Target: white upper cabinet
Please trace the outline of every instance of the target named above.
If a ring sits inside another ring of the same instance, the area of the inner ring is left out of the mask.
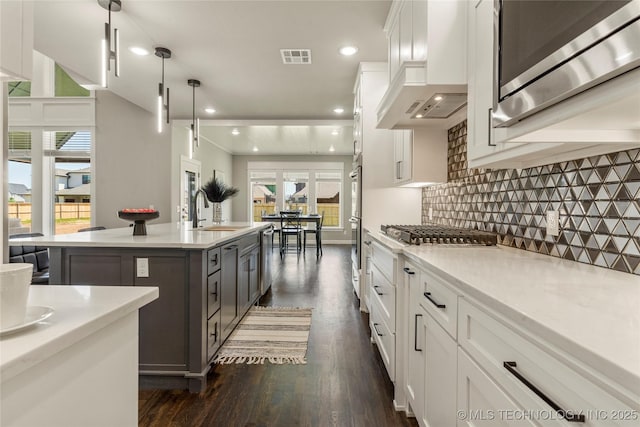
[[[505,167],[522,168],[581,158],[640,146],[640,69],[633,70],[532,115],[509,127],[494,127],[492,123],[495,84],[494,25],[496,13],[493,0],[482,0],[468,3],[468,33],[467,46],[468,86],[467,124],[468,134],[468,164],[470,168],[481,167]]]
[[[377,128],[391,129],[412,126],[434,126],[444,128],[452,126],[464,118],[464,105],[466,101],[466,48],[467,2],[463,0],[440,0],[436,1],[414,0],[399,0],[392,4],[385,26],[388,42],[389,64],[389,86],[377,109]],[[436,95],[442,96],[435,100]],[[447,96],[452,94],[459,96]]]
[[[0,81],[23,80],[30,80],[32,73],[33,37],[33,2],[29,1],[0,1]]]
[[[394,184],[407,187],[422,187],[428,185],[447,181],[447,133],[445,129],[429,128],[417,128],[413,130],[394,130]]]

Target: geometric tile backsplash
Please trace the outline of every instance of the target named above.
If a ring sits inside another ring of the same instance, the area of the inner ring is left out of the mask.
[[[422,188],[422,223],[433,223],[496,232],[500,244],[630,273],[640,275],[640,148],[525,169],[477,169],[467,170],[466,165],[466,120],[449,130],[449,183]],[[546,213],[549,209],[560,212],[560,236],[546,235]],[[428,208],[432,208],[433,221],[428,220]]]

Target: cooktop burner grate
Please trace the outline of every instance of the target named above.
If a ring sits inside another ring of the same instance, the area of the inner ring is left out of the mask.
[[[497,245],[497,236],[493,233],[477,230],[467,229],[438,225],[381,225],[381,231],[390,237],[406,243],[418,245],[422,243],[443,244],[462,244],[493,245]]]

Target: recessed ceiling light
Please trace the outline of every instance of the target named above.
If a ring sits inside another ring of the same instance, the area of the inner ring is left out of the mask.
[[[354,46],[344,46],[339,49],[340,54],[344,55],[345,56],[351,56],[358,52],[358,48]]]
[[[256,146],[254,146],[252,150],[254,152],[260,151],[259,150],[257,146]]]
[[[337,107],[336,109],[335,107],[333,111],[338,114],[342,114],[344,111],[344,109],[340,107]]]
[[[334,152],[335,150],[334,146],[332,144],[329,149],[330,152]]]
[[[209,114],[212,114],[216,112],[216,110],[214,108],[208,107],[206,109],[205,107],[205,112]]]
[[[416,118],[421,118],[424,116],[422,114],[418,114],[417,113]]]
[[[140,56],[144,56],[149,55],[149,51],[147,49],[140,47],[136,46],[132,46],[128,48],[133,53]]]
[[[336,129],[334,129],[331,133],[332,135],[337,136],[339,133],[340,132]]]
[[[234,128],[231,133],[234,135],[239,135],[240,133],[238,129]]]
[[[444,97],[440,95],[436,95],[438,96],[435,96],[434,100],[437,101],[441,101],[443,98]]]

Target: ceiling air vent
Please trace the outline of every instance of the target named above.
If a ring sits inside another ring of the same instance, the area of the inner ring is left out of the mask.
[[[311,64],[311,53],[310,49],[280,49],[282,60],[284,64]]]
[[[420,107],[411,118],[446,119],[466,105],[467,97],[466,93],[442,93],[440,94],[435,94]]]

